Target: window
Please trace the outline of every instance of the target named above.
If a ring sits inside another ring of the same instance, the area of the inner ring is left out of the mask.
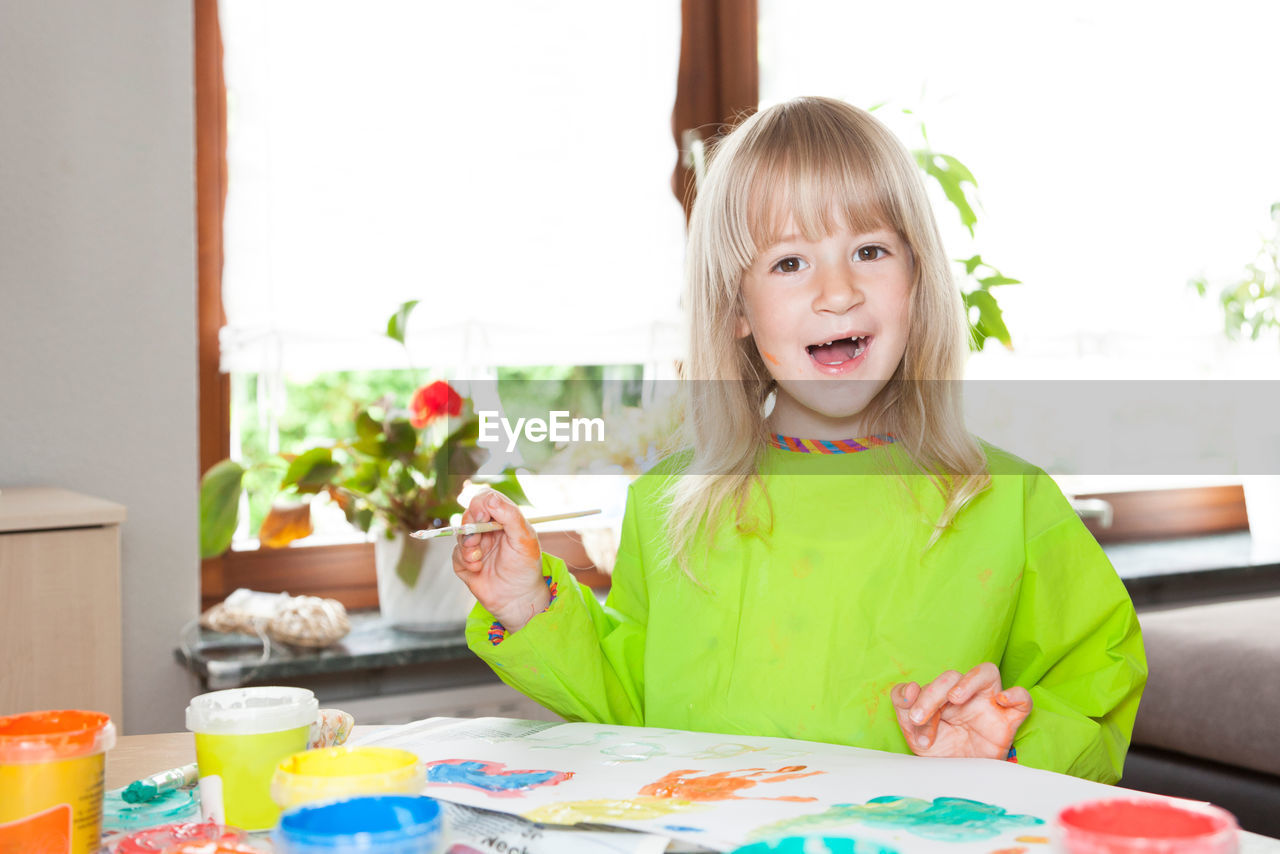
[[[683,235],[678,193],[684,181],[670,127],[673,99],[681,126],[715,125],[755,102],[753,2],[636,4],[442,4],[196,0],[201,252],[201,462],[206,469],[248,436],[230,429],[231,398],[253,386],[276,390],[265,411],[277,408],[292,371],[304,376],[339,370],[381,371],[402,367],[403,353],[379,335],[389,313],[404,299],[421,299],[408,341],[415,362],[448,375],[502,376],[501,370],[603,363],[660,367],[675,355]],[[234,553],[205,563],[202,589],[207,604],[241,585],[338,595],[354,606],[375,604],[368,548],[334,548]],[[705,49],[749,20],[751,41]],[[618,312],[619,294],[639,296]]]

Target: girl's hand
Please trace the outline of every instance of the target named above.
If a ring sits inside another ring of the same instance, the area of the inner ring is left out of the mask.
[[[995,664],[987,662],[975,667],[963,676],[954,670],[945,672],[923,688],[913,682],[896,684],[890,693],[900,727],[910,748],[916,755],[938,757],[967,757],[1007,759],[1017,728],[1032,710],[1032,700],[1026,689],[1019,687],[1002,690],[1000,674]]]
[[[462,524],[493,521],[503,525],[502,530],[462,536],[452,552],[453,569],[481,604],[511,632],[517,631],[550,604],[550,594],[542,576],[540,547],[536,534],[514,503],[499,493],[487,489],[473,498],[461,519]]]

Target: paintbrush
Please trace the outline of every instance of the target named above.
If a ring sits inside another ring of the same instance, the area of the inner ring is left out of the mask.
[[[418,539],[427,539],[448,536],[464,536],[472,534],[501,530],[502,526],[495,522],[485,522],[481,523],[470,523],[433,529],[416,530],[409,535]],[[525,520],[531,524],[535,524],[593,515],[603,512],[599,509],[592,509],[567,513],[534,517],[530,517]]]

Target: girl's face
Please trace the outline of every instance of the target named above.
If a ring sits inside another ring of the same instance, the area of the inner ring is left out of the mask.
[[[897,233],[888,227],[857,235],[843,225],[818,241],[807,240],[790,217],[778,242],[764,249],[742,278],[743,313],[738,318],[737,332],[740,337],[750,336],[779,388],[770,421],[771,430],[790,436],[815,439],[847,439],[867,434],[861,413],[895,372],[905,352],[913,262],[908,247]]]

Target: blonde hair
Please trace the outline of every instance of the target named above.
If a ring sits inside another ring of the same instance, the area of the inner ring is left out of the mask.
[[[763,407],[774,383],[751,338],[738,338],[735,321],[742,309],[740,282],[760,250],[776,241],[789,213],[808,239],[818,239],[842,224],[857,233],[891,227],[907,245],[913,258],[909,326],[904,356],[894,375],[864,411],[872,433],[892,433],[915,469],[929,476],[946,501],[928,545],[933,545],[965,504],[989,485],[985,455],[976,440],[964,429],[960,388],[969,332],[963,308],[914,159],[892,133],[867,112],[831,98],[805,97],[779,104],[751,115],[715,146],[691,216],[686,261],[686,303],[690,335],[684,374],[688,391],[686,428],[694,451],[682,477],[674,478],[666,497],[668,516],[666,547],[689,577],[688,548],[701,531],[712,538],[730,509],[737,529],[748,534],[771,525],[746,514],[768,438]]]

